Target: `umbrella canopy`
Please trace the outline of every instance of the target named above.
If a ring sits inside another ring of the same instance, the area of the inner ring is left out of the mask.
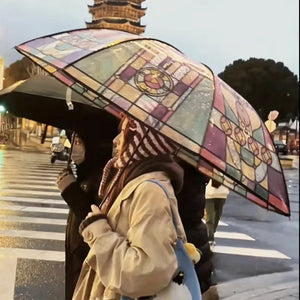
[[[82,130],[82,128],[97,127],[102,126],[97,130],[100,131],[103,127],[103,138],[106,135],[112,138],[117,134],[118,119],[102,110],[99,110],[96,106],[90,105],[90,101],[76,92],[69,88],[58,80],[51,76],[47,76],[39,75],[16,83],[7,88],[0,91],[0,104],[4,105],[9,112],[16,116],[25,118],[50,125],[60,128],[69,129],[77,131]]]
[[[201,171],[238,193],[261,206],[284,215],[290,215],[289,201],[283,173],[272,139],[264,123],[250,104],[217,76],[205,65],[193,62],[173,47],[163,42],[119,31],[109,30],[83,30],[70,31],[40,38],[30,41],[17,47],[17,50],[30,58],[64,83],[88,99],[90,103],[117,116],[121,110],[173,140],[179,147],[178,156],[195,166]]]

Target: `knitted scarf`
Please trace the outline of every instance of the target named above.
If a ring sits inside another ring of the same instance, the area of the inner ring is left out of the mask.
[[[110,204],[106,204],[106,206],[110,207],[120,191],[117,187],[118,192],[113,192],[114,188],[116,191],[116,184],[120,179],[121,174],[124,173],[124,169],[136,162],[153,157],[174,153],[177,148],[173,143],[156,132],[154,130],[147,127],[139,122],[128,117],[124,117],[127,121],[125,127],[122,127],[121,135],[123,134],[124,143],[123,144],[119,155],[109,160],[104,169],[102,178],[99,189],[99,195],[100,199],[103,199],[103,203],[108,201]],[[112,177],[110,173],[113,168],[114,170],[114,176]],[[110,182],[108,185],[107,183],[110,176]],[[117,186],[125,187],[123,184]],[[109,195],[110,200],[106,199]]]

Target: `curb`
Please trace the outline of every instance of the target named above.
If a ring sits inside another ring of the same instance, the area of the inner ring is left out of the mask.
[[[218,284],[217,286],[220,299],[233,300],[252,299],[252,298],[260,296],[265,299],[281,299],[279,298],[271,298],[266,295],[272,294],[276,294],[277,292],[286,293],[290,291],[297,290],[298,292],[299,286],[299,270],[293,270],[293,271],[274,273],[261,275],[239,279],[234,280],[227,282]]]

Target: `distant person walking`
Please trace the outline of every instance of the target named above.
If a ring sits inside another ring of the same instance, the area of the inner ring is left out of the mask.
[[[206,201],[205,207],[206,213],[206,222],[208,234],[209,243],[212,251],[216,244],[214,235],[218,226],[219,221],[222,215],[223,207],[228,196],[229,192],[228,188],[227,188],[215,180],[211,179],[208,183],[206,187],[205,195]]]

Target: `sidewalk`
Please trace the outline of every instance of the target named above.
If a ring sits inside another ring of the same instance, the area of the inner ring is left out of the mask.
[[[294,271],[275,273],[262,275],[234,280],[229,282],[222,283],[217,285],[218,290],[220,299],[229,300],[286,300],[299,299],[299,270],[294,270]]]
[[[292,169],[299,168],[299,155],[286,155],[284,156],[279,156],[281,165],[283,169]]]

